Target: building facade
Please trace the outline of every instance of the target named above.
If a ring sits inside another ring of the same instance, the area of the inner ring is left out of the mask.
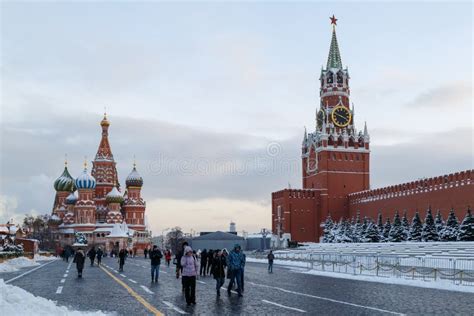
[[[143,185],[143,181],[134,164],[132,170],[125,180],[126,187],[125,192],[121,194],[119,179],[115,162],[109,142],[108,133],[110,123],[104,113],[104,117],[100,123],[102,133],[100,143],[95,158],[92,162],[92,170],[90,175],[85,161],[82,173],[75,179],[70,175],[66,162],[62,175],[54,181],[54,186],[56,193],[51,217],[58,246],[66,247],[75,243],[75,233],[81,233],[88,239],[88,245],[100,246],[107,251],[116,250],[120,248],[134,248],[141,250],[148,246],[150,242],[150,235],[145,222],[145,213],[146,205],[141,195],[141,189]]]
[[[329,214],[335,220],[354,217],[359,210],[361,215],[375,218],[380,211],[385,216],[393,217],[395,210],[406,210],[408,216],[413,216],[416,210],[421,210],[429,208],[439,209],[445,218],[453,207],[458,217],[463,218],[466,208],[470,205],[474,205],[474,191],[473,170],[372,190],[370,190],[370,137],[366,122],[361,130],[357,130],[354,107],[350,102],[350,78],[348,69],[343,67],[336,34],[336,20],[334,15],[331,19],[332,35],[326,68],[322,68],[320,76],[320,104],[315,116],[315,130],[309,134],[305,128],[302,146],[302,189],[286,189],[272,193],[272,229],[274,234],[290,233],[293,241],[318,241],[322,233],[321,224]]]

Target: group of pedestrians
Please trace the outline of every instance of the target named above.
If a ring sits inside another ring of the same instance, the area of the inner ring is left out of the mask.
[[[246,259],[240,245],[237,243],[229,254],[226,249],[218,250],[202,250],[199,260],[195,251],[189,246],[187,242],[184,242],[180,251],[176,255],[176,278],[182,277],[182,289],[185,295],[187,306],[196,304],[196,279],[198,275],[205,276],[210,273],[216,281],[216,294],[219,298],[221,288],[224,285],[226,278],[230,280],[227,288],[227,292],[230,297],[234,285],[237,285],[237,293],[240,298],[244,290],[244,272]]]

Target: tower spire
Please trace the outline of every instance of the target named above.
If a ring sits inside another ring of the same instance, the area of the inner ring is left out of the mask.
[[[331,43],[327,63],[327,69],[334,68],[342,69],[342,62],[338,45],[335,28],[337,24],[336,23],[337,20],[334,15],[330,17],[332,26],[333,26]]]

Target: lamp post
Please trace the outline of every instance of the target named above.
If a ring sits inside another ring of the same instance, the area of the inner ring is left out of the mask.
[[[266,245],[266,237],[269,233],[267,229],[263,228],[261,230],[261,233],[263,237],[263,251],[265,251]]]

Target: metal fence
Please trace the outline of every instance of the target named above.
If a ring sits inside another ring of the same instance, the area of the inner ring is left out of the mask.
[[[433,281],[444,280],[452,281],[454,284],[474,286],[474,259],[450,258],[433,258],[405,256],[381,256],[326,254],[296,253],[275,253],[275,259],[290,261],[306,262],[306,268],[321,271],[341,273],[356,275],[362,275],[382,277],[394,277],[415,280]],[[256,258],[267,258],[263,255]]]

